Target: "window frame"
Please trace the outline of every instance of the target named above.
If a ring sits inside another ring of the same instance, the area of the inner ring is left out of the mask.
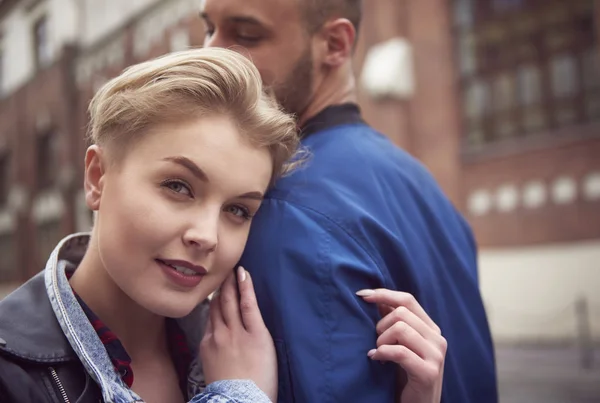
[[[501,144],[554,133],[563,133],[565,128],[600,124],[600,89],[590,89],[585,86],[584,65],[589,54],[600,55],[600,47],[598,43],[598,22],[592,0],[577,6],[566,18],[556,11],[571,7],[554,0],[502,0],[521,8],[499,14],[490,8],[495,0],[452,0],[451,17],[454,42],[458,89],[458,99],[462,129],[463,148],[467,150],[479,150]],[[552,90],[552,61],[567,54],[574,62],[575,96],[560,99]],[[533,66],[539,73],[539,85],[540,99],[538,104],[528,109],[519,100],[520,85],[517,70],[525,65]],[[490,112],[473,117],[468,114],[468,98],[471,84],[481,82],[486,89]],[[497,107],[497,93],[494,88],[498,78],[506,75],[510,77],[514,91],[510,107],[499,111]],[[551,38],[561,38],[552,28],[561,23],[570,28],[570,43],[568,38],[550,45]],[[558,113],[563,111],[564,104],[569,106],[571,115]],[[541,122],[536,123],[536,114],[542,117]],[[503,134],[502,126],[510,126],[504,130],[507,134]],[[595,102],[599,104],[593,108],[589,105]],[[548,12],[543,5],[551,6]],[[469,42],[476,44],[469,49]],[[595,81],[600,82],[600,77],[594,77]],[[595,60],[600,64],[600,56]],[[527,56],[527,47],[531,53]],[[582,21],[587,25],[579,25]]]

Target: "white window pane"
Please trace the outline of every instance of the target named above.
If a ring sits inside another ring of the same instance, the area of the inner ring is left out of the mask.
[[[541,99],[541,75],[538,66],[528,65],[519,68],[517,72],[517,81],[520,103],[525,106],[533,105],[539,103]]]
[[[462,76],[465,76],[473,74],[477,70],[476,48],[475,49],[476,40],[473,34],[469,34],[465,35],[461,35],[458,40],[460,72]]]
[[[473,26],[473,8],[472,4],[473,0],[456,0],[454,3],[454,18],[455,24],[464,28]]]
[[[46,66],[51,63],[52,57],[49,40],[48,21],[46,17],[42,17],[41,19],[37,21],[34,30],[35,39],[36,53],[37,60],[40,66]]]
[[[578,87],[577,76],[577,65],[575,59],[572,55],[559,55],[552,59],[550,67],[553,92],[556,97],[561,98],[573,96],[577,91]]]
[[[497,111],[504,111],[509,110],[513,107],[515,98],[515,91],[514,82],[513,78],[510,73],[504,73],[496,77],[494,81],[494,109]]]
[[[4,58],[4,54],[0,43],[0,97],[2,97],[4,89],[4,70],[5,72],[4,63],[5,65]]]
[[[487,82],[480,80],[475,80],[467,87],[465,97],[465,112],[468,118],[479,118],[489,113],[491,103],[489,86]]]

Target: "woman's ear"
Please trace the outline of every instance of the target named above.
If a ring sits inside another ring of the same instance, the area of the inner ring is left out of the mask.
[[[103,186],[105,170],[105,159],[101,148],[96,145],[92,145],[87,149],[85,159],[85,173],[84,180],[85,198],[87,206],[93,211],[98,211],[99,209]]]

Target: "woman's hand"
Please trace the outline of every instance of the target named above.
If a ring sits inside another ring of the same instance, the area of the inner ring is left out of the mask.
[[[383,289],[363,290],[356,293],[367,302],[377,304],[383,317],[376,326],[378,335],[377,348],[369,351],[368,355],[371,359],[381,361],[391,361],[399,364],[406,373],[405,381],[399,397],[399,403],[439,403],[441,399],[444,363],[447,347],[447,342],[441,334],[440,328],[435,324],[416,300],[411,294]]]
[[[277,358],[272,338],[265,325],[259,310],[251,278],[248,272],[240,267],[237,273],[237,279],[239,291],[239,298],[236,288],[236,274],[232,273],[225,281],[220,292],[216,293],[211,302],[210,309],[210,317],[206,332],[200,345],[200,355],[207,384],[221,380],[246,379],[254,381],[258,386],[273,402],[277,402]]]

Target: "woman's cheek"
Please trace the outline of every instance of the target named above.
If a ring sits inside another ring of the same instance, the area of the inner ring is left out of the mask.
[[[235,266],[239,261],[243,253],[248,237],[249,231],[244,231],[241,229],[238,231],[234,231],[230,233],[225,237],[221,237],[219,241],[219,246],[217,250],[219,254],[218,260],[221,267],[225,267],[227,271],[235,268]]]

